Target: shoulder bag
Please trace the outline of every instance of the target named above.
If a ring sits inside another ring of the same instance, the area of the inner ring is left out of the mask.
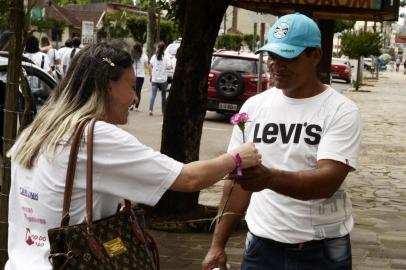
[[[50,243],[50,253],[49,260],[54,270],[92,269],[105,270],[125,269],[132,270],[159,270],[159,257],[157,247],[153,239],[139,223],[143,218],[143,214],[139,211],[133,211],[130,201],[126,200],[123,209],[112,216],[93,221],[93,198],[92,182],[93,174],[93,132],[96,119],[91,119],[88,129],[87,148],[86,202],[86,217],[83,223],[69,226],[69,213],[78,151],[84,128],[87,123],[81,123],[74,133],[69,159],[64,196],[62,219],[60,227],[47,230]]]

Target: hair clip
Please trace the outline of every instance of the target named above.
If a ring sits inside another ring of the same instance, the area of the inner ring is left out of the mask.
[[[111,60],[110,58],[105,57],[101,59],[106,62],[111,66],[114,67],[115,65]]]

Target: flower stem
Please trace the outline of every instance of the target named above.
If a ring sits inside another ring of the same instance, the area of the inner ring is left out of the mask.
[[[224,206],[219,217],[218,222],[219,224],[221,220],[221,219],[223,216],[228,203],[231,196],[231,194],[233,190],[235,184],[235,180],[232,180],[232,183],[231,188],[227,196],[227,198],[224,204]]]
[[[235,184],[235,180],[232,180],[232,183],[231,188],[227,196],[227,198],[224,204],[224,206],[218,219],[218,223],[220,223],[221,219],[223,216],[228,203]],[[243,129],[241,129],[243,138],[243,143],[245,143],[245,134]],[[236,177],[238,177],[237,175]]]

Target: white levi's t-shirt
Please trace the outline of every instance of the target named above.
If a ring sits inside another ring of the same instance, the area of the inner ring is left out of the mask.
[[[280,89],[272,88],[247,100],[240,111],[246,112],[250,119],[245,128],[245,135],[248,141],[254,142],[256,147],[262,155],[263,166],[289,171],[311,170],[317,168],[317,161],[323,159],[335,160],[349,165],[352,169],[356,168],[360,144],[362,126],[359,111],[355,103],[330,87],[316,96],[303,99],[295,99],[286,97]],[[253,193],[247,212],[246,218],[249,229],[254,235],[286,243],[298,243],[312,240],[344,236],[350,232],[353,226],[353,220],[351,212],[351,202],[346,190],[346,183],[344,182],[331,198],[304,201],[285,196],[268,189]],[[242,131],[235,125],[229,147],[229,151],[242,143]]]
[[[167,65],[168,61],[164,54],[163,56],[162,54],[162,59],[160,60],[158,60],[156,55],[153,55],[151,58],[150,63],[152,66],[152,82],[157,83],[163,83],[167,81]]]
[[[95,127],[94,134],[93,181],[93,216],[95,220],[115,214],[120,197],[126,198],[132,201],[154,206],[164,193],[173,183],[181,171],[183,164],[172,159],[140,143],[134,136],[115,126],[98,120]],[[9,235],[8,244],[9,260],[4,268],[8,270],[41,269],[52,269],[48,259],[49,254],[48,229],[59,227],[61,222],[64,191],[70,146],[59,148],[55,158],[50,159],[41,154],[36,161],[33,169],[27,170],[15,163],[12,164],[12,178],[9,207]],[[85,198],[86,174],[86,145],[83,139],[82,144],[79,151],[70,210],[70,224],[77,224],[84,221],[86,208]]]

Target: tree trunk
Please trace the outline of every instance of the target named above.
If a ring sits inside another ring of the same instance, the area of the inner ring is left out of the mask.
[[[207,99],[207,80],[210,67],[213,48],[221,23],[223,16],[230,1],[226,0],[187,0],[186,3],[181,45],[179,50],[173,85],[167,103],[166,111],[164,116],[162,136],[161,152],[170,156],[179,161],[186,163],[198,160],[203,123],[206,111]],[[183,216],[197,209],[199,192],[186,193],[167,191],[154,209],[155,214],[163,216]]]
[[[16,137],[17,127],[18,95],[21,72],[22,46],[24,23],[24,13],[23,0],[10,0],[10,7],[11,7],[9,20],[10,24],[10,30],[12,34],[10,38],[9,63],[7,71],[7,82],[5,99],[4,122],[4,134],[2,159],[3,165],[3,177],[0,201],[0,269],[4,269],[5,264],[7,260],[8,220],[8,201],[10,185],[10,159],[6,157],[6,154],[13,144]]]
[[[355,86],[355,91],[358,91],[363,80],[362,79],[363,74],[362,73],[362,69],[363,67],[361,65],[361,60],[364,58],[359,57],[357,63],[357,70]]]
[[[154,54],[154,48],[156,40],[156,30],[157,26],[156,13],[156,1],[154,0],[149,0],[148,14],[147,35],[147,54],[149,58]]]
[[[331,20],[318,20],[318,25],[320,29],[322,38],[321,40],[322,44],[323,56],[320,62],[317,67],[318,76],[323,83],[327,84],[331,84],[331,75],[330,77],[331,69],[331,61],[333,48],[333,44],[334,30],[335,21]]]

